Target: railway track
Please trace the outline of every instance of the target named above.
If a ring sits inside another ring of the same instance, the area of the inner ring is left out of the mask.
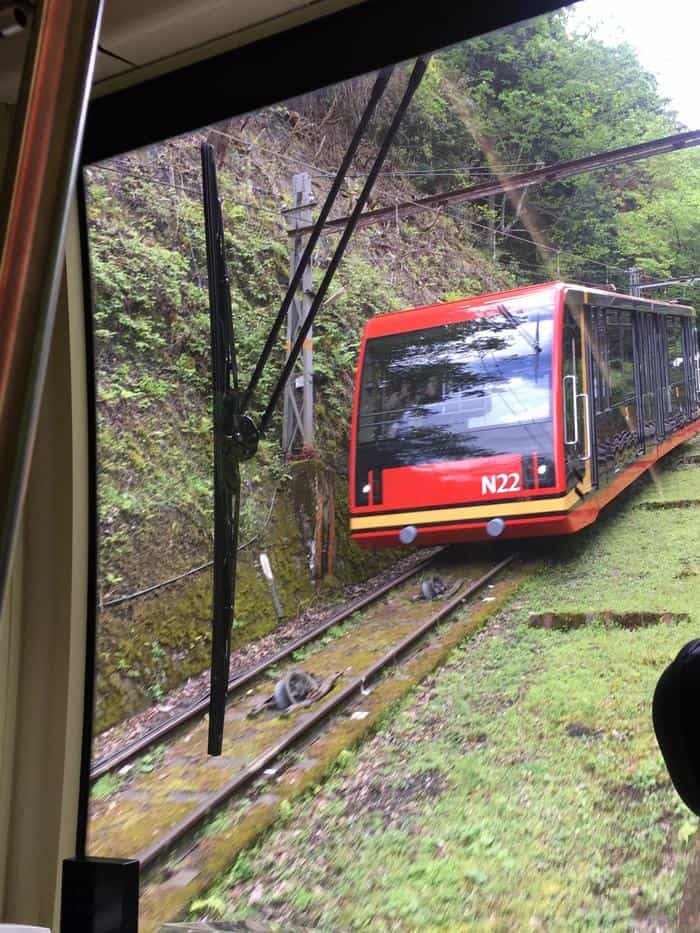
[[[316,749],[319,738],[354,716],[367,715],[350,709],[367,703],[383,683],[382,675],[395,665],[408,664],[423,651],[432,632],[464,604],[478,597],[514,560],[516,555],[468,566],[451,565],[448,551],[430,558],[332,616],[321,625],[231,683],[233,696],[227,711],[223,758],[210,760],[204,756],[206,723],[200,706],[168,724],[168,730],[140,741],[147,757],[153,742],[170,739],[160,762],[140,768],[135,748],[129,748],[127,764],[111,761],[115,783],[128,773],[109,799],[93,802],[89,848],[91,855],[111,854],[138,858],[145,881],[144,911],[161,909],[162,884],[170,897],[183,875],[182,898],[197,896],[201,889],[187,887],[198,870],[177,868],[202,844],[211,846],[205,828],[231,805],[239,806],[242,795],[257,781],[281,780],[294,757]],[[286,717],[273,710],[250,717],[279,676],[274,666],[303,647],[313,652],[301,663],[321,679],[340,673],[330,692],[308,709],[297,709]],[[434,565],[444,577],[448,594],[441,602],[415,601],[414,577]],[[313,646],[327,630],[363,607],[368,608],[361,622],[336,635],[330,643]],[[146,931],[157,928],[144,917],[141,924]]]
[[[237,676],[230,678],[228,686],[229,696],[248,686],[272,668],[309,644],[323,637],[328,630],[346,621],[355,613],[372,604],[397,587],[423,572],[445,548],[439,548],[411,567],[331,614],[319,624],[258,663],[247,668]],[[209,699],[208,693],[204,693],[184,710],[147,731],[135,741],[114,753],[97,759],[92,765],[90,775],[93,783],[105,775],[119,770],[207,711]]]

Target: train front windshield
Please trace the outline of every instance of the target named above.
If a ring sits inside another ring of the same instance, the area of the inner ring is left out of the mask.
[[[369,339],[366,344],[362,376],[357,439],[358,476],[369,470],[504,454],[536,454],[553,458],[552,391],[552,356],[553,310],[552,306],[529,306],[522,298],[501,305],[484,316],[431,328]]]

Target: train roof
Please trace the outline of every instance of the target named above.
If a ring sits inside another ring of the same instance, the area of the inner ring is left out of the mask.
[[[457,320],[474,315],[478,312],[512,299],[523,297],[549,297],[552,302],[557,294],[571,290],[583,293],[586,301],[592,296],[604,296],[606,306],[632,310],[664,311],[691,315],[695,313],[692,306],[629,295],[594,287],[560,281],[547,282],[445,302],[422,305],[381,314],[368,320],[365,326],[364,336],[368,338],[385,335],[397,330],[401,331],[439,325],[443,316],[450,320]]]

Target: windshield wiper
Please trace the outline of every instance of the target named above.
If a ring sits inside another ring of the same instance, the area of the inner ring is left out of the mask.
[[[507,309],[505,305],[500,304],[496,307],[498,311],[512,326],[516,327],[528,344],[538,353],[543,352],[539,342],[539,318],[537,319],[536,330],[536,336],[533,338],[523,327],[516,317]]]

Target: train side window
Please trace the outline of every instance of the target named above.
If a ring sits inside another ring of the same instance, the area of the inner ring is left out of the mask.
[[[622,384],[623,400],[627,402],[634,400],[636,396],[635,375],[635,364],[634,343],[631,312],[620,312],[620,338],[622,369]]]
[[[591,312],[590,341],[591,348],[592,362],[593,401],[595,414],[600,414],[604,409],[604,391],[601,366],[601,337],[600,332],[602,315],[599,309],[593,308]]]
[[[669,317],[665,319],[666,327],[667,356],[668,366],[668,377],[670,385],[677,385],[683,383],[685,379],[684,353],[683,348],[681,319],[677,317]]]
[[[597,409],[598,413],[604,412],[610,408],[610,381],[607,315],[606,309],[598,308],[597,313],[596,331],[597,335],[596,341],[598,354],[597,363],[597,374],[599,379]]]
[[[634,345],[631,313],[626,311],[610,311],[606,314],[605,327],[607,350],[607,366],[609,386],[608,407],[620,404],[635,399]]]
[[[606,315],[607,359],[610,392],[609,405],[616,405],[624,399],[623,356],[623,350],[621,336],[620,316],[617,311],[608,311]]]
[[[571,309],[567,303],[565,315],[563,334],[563,388],[565,443],[574,444],[573,440],[576,436],[576,418],[577,392],[581,390],[581,386],[577,384],[577,361],[580,356],[579,330],[572,313]]]

